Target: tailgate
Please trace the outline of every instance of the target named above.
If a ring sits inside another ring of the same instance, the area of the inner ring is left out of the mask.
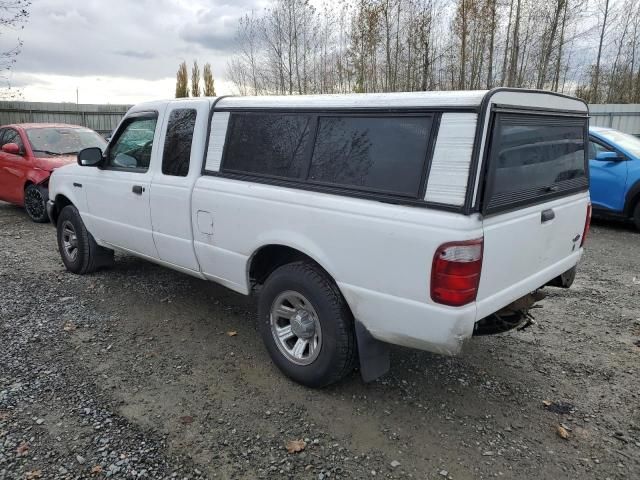
[[[495,112],[491,123],[492,127],[491,141],[487,159],[485,194],[483,200],[484,255],[482,272],[478,294],[478,318],[483,318],[524,295],[542,286],[547,282],[575,265],[579,259],[589,200],[588,189],[588,174],[586,154],[587,122],[586,116],[573,117],[534,113]]]

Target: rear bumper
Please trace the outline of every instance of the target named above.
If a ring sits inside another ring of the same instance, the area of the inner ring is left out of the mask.
[[[340,289],[348,303],[354,316],[368,331],[375,339],[389,343],[447,355],[454,355],[460,352],[465,341],[473,336],[475,323],[479,320],[491,315],[524,296],[544,286],[555,278],[574,267],[582,256],[582,248],[563,260],[531,276],[492,296],[462,307],[448,307],[443,305],[427,304],[342,283],[338,283]]]
[[[477,301],[477,321],[498,311],[512,302],[535,290],[544,286],[557,277],[571,269],[577,265],[583,253],[583,249],[581,248],[561,261],[548,267],[525,279],[512,285],[508,288],[502,290],[491,296]]]
[[[389,343],[447,355],[455,355],[461,351],[464,341],[473,335],[476,313],[476,304],[459,307],[450,307],[423,303],[345,284],[339,283],[340,288],[356,319],[363,324],[372,336],[378,340]]]

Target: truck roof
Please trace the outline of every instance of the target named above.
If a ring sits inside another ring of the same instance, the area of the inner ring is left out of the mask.
[[[349,94],[306,95],[243,97],[230,96],[223,98],[216,104],[216,108],[360,108],[383,107],[474,107],[480,105],[487,92],[486,90],[478,90],[474,91],[438,91],[420,92]]]
[[[373,93],[359,94],[341,94],[268,96],[234,96],[185,98],[143,103],[135,106],[134,110],[153,108],[177,101],[196,101],[208,100],[211,104],[215,103],[216,110],[231,109],[273,108],[304,109],[397,108],[466,108],[477,109],[487,100],[508,104],[512,103],[552,109],[586,112],[588,108],[583,101],[576,98],[552,92],[527,89],[496,88],[491,90],[446,91]]]

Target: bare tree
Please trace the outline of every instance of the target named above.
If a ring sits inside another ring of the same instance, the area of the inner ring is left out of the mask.
[[[599,88],[601,61],[602,49],[607,26],[607,21],[609,13],[610,0],[604,0],[603,21],[600,29],[600,33],[598,47],[598,52],[596,61],[593,85],[593,102],[598,102],[599,98]]]
[[[487,6],[489,13],[489,46],[487,66],[487,73],[486,88],[490,88],[494,85],[493,70],[495,43],[497,22],[497,0],[488,0]]]
[[[28,9],[31,4],[31,0],[0,0],[0,37],[10,31],[24,28],[24,25],[28,19],[29,15]],[[14,66],[21,51],[23,44],[22,40],[18,38],[13,46],[7,47],[3,47],[0,51],[0,81],[4,84],[0,89],[0,98],[11,99],[20,96],[20,91],[11,88],[9,80],[9,74]]]
[[[498,85],[548,89],[578,94],[589,100],[602,97],[624,101],[640,98],[640,63],[637,58],[640,47],[640,3],[636,0],[457,0],[451,9],[449,0],[338,0],[339,4],[323,5],[317,9],[306,0],[273,0],[271,7],[258,14],[253,12],[238,23],[237,52],[228,63],[227,75],[241,94],[285,94],[491,88]],[[596,2],[603,7],[597,23],[589,13]],[[626,15],[617,16],[611,12],[622,10]]]

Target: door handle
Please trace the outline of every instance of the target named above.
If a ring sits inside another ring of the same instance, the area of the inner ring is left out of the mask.
[[[544,223],[553,220],[555,217],[555,213],[552,209],[548,209],[541,212],[541,223]]]
[[[145,188],[139,185],[134,185],[132,188],[132,192],[135,194],[140,195],[145,191]]]

